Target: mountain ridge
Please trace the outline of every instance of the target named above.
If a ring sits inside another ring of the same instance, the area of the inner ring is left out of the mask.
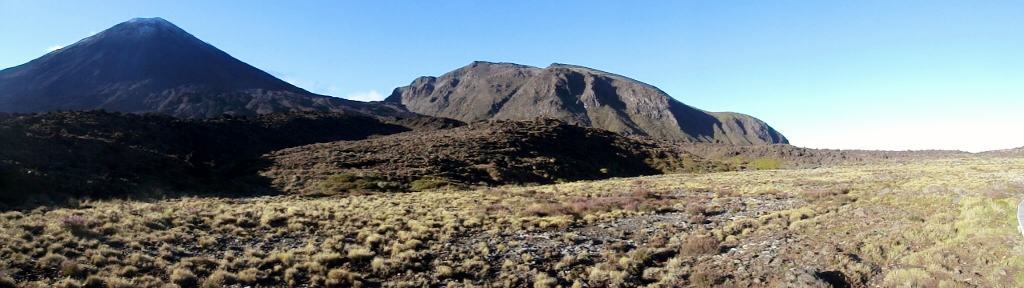
[[[0,112],[25,113],[70,110],[102,110],[131,113],[157,113],[183,118],[213,118],[223,116],[248,116],[285,112],[346,112],[361,113],[383,119],[422,123],[435,122],[434,126],[452,126],[454,121],[557,119],[571,124],[604,129],[626,135],[643,136],[665,140],[746,145],[789,143],[784,136],[762,121],[749,115],[730,112],[708,112],[682,103],[655,86],[625,76],[577,65],[554,63],[545,68],[517,64],[479,61],[437,77],[418,77],[409,86],[399,87],[384,101],[362,102],[315,94],[281,80],[230,55],[162,18],[135,18],[18,66],[0,70]]]
[[[476,61],[437,77],[427,76],[416,78],[410,85],[396,88],[384,101],[403,105],[409,111],[431,116],[452,118],[466,122],[497,119],[526,120],[533,118],[553,118],[579,125],[600,128],[628,135],[637,135],[669,140],[747,145],[760,144],[789,143],[784,136],[762,121],[749,115],[732,112],[708,112],[680,102],[655,86],[624,76],[583,66],[557,63],[542,68],[512,63]]]

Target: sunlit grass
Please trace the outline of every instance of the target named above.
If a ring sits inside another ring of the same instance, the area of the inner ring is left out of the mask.
[[[528,187],[503,187],[464,191],[450,189],[310,198],[291,196],[238,199],[188,198],[151,202],[117,201],[83,202],[76,208],[5,212],[0,215],[0,284],[13,281],[24,287],[75,287],[93,284],[117,287],[156,287],[166,283],[215,286],[228,285],[392,286],[417,287],[433,284],[519,286],[673,286],[730,284],[738,286],[801,286],[828,280],[823,275],[841,275],[853,285],[925,287],[1024,286],[1024,243],[1016,227],[1015,204],[1024,197],[1024,159],[966,158],[857,165],[805,170],[766,170],[701,174],[678,174]]]

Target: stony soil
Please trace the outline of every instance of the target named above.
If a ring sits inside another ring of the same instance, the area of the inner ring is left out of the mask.
[[[662,175],[528,187],[509,186],[463,191],[434,191],[336,196],[317,198],[282,196],[234,199],[190,198],[152,202],[124,201],[85,202],[76,207],[0,213],[0,282],[30,287],[93,285],[115,287],[154,287],[166,284],[227,286],[366,287],[480,286],[591,287],[681,286],[774,287],[1010,287],[1024,284],[1020,271],[1024,271],[1024,240],[1016,229],[1015,206],[1024,196],[1024,162],[1014,158],[967,157],[904,162],[896,161],[812,169]]]

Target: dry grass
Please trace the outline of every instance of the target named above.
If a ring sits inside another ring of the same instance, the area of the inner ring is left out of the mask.
[[[14,284],[26,287],[159,287],[169,283],[185,286],[379,286],[400,287],[484,285],[550,287],[694,286],[713,285],[752,286],[822,286],[843,282],[853,286],[957,287],[962,286],[1012,287],[1024,285],[1024,244],[1016,228],[1015,205],[1024,195],[1024,159],[960,158],[801,170],[771,170],[701,174],[680,174],[530,187],[511,187],[465,191],[437,191],[306,198],[289,196],[239,199],[189,198],[153,202],[119,201],[86,202],[73,209],[41,209],[0,213],[0,286]]]
[[[682,246],[680,252],[685,255],[694,256],[708,254],[716,254],[720,248],[720,243],[717,238],[709,236],[695,235],[687,239]]]

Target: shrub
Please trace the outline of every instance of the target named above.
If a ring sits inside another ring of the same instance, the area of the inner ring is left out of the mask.
[[[61,227],[69,231],[73,234],[77,236],[85,235],[89,234],[88,220],[84,217],[80,215],[70,215],[64,217],[60,219],[60,223]]]
[[[389,270],[388,264],[384,258],[380,257],[376,257],[372,260],[370,265],[373,271],[379,273],[384,274],[388,274]]]
[[[330,268],[340,266],[343,264],[344,260],[341,254],[330,252],[323,252],[313,256],[313,260],[322,265]]]
[[[386,183],[377,177],[369,176],[363,176],[350,173],[342,173],[329,176],[324,180],[319,183],[320,188],[324,193],[331,194],[338,194],[352,192],[383,191],[386,191],[390,185],[378,185],[378,183]]]
[[[113,288],[127,288],[140,286],[142,285],[135,285],[126,279],[118,277],[101,277],[94,275],[88,277],[83,283],[71,278],[65,278],[58,282],[53,286],[24,286],[27,287],[83,287],[90,288],[94,287]],[[18,287],[16,286],[5,286],[0,283],[0,287],[4,288],[9,287]]]
[[[708,272],[697,272],[690,275],[690,280],[691,286],[696,287],[713,287],[716,283],[718,277]]]
[[[376,255],[369,249],[362,247],[353,247],[348,250],[347,254],[348,258],[352,260],[357,262],[367,260],[369,260]]]
[[[710,236],[694,236],[686,239],[686,240],[681,249],[683,254],[693,256],[709,254],[714,254],[718,252],[720,243],[718,239]]]
[[[284,281],[291,287],[296,287],[301,282],[309,276],[301,269],[298,268],[301,266],[296,266],[289,268],[285,269],[284,277]]]
[[[452,267],[445,265],[439,265],[435,267],[435,274],[439,279],[443,279],[450,278],[453,274],[454,276],[454,270]]]
[[[782,160],[771,158],[760,158],[754,160],[749,163],[749,167],[753,169],[761,170],[780,169],[783,165]]]
[[[232,284],[236,281],[237,277],[235,274],[222,270],[217,270],[210,275],[203,283],[203,287],[223,287],[226,285]]]
[[[707,208],[701,203],[688,203],[685,208],[685,212],[692,215],[697,215],[699,214],[703,216],[707,211]]]
[[[327,274],[326,287],[357,287],[361,286],[360,275],[352,272],[346,269],[331,269]]]
[[[170,278],[171,282],[180,286],[181,287],[196,287],[199,283],[199,278],[190,271],[185,269],[176,269],[172,271]]]
[[[106,277],[104,280],[105,287],[112,288],[129,288],[136,287],[131,282],[123,278],[117,277]],[[185,287],[190,287],[189,285]]]
[[[801,195],[806,199],[811,200],[818,200],[833,197],[835,196],[849,194],[850,190],[849,188],[828,188],[830,189],[822,188],[817,188],[815,189],[810,189],[802,191]]]
[[[67,260],[64,256],[57,254],[48,253],[37,261],[37,268],[49,268],[56,267],[60,264]]]
[[[555,287],[558,283],[557,279],[547,274],[547,273],[540,272],[535,275],[534,280],[533,287],[538,288],[544,288]]]
[[[254,268],[246,268],[238,273],[236,280],[243,284],[249,284],[249,285],[257,283],[261,278],[265,276],[263,272],[258,269]]]
[[[284,214],[267,213],[263,215],[260,222],[263,226],[272,228],[276,227],[280,227],[286,225],[288,221],[288,216]]]
[[[421,178],[411,182],[409,185],[411,191],[422,191],[431,189],[435,189],[445,187],[454,186],[454,184],[446,179],[442,178],[426,177],[425,178]]]
[[[789,222],[795,222],[801,220],[810,218],[815,216],[816,212],[812,209],[807,207],[801,207],[803,208],[794,209],[789,211]]]
[[[87,277],[83,286],[86,287],[106,287],[106,284],[104,279],[100,277],[95,275],[92,275]]]
[[[72,260],[64,260],[60,265],[60,274],[64,276],[79,278],[86,276],[86,271],[84,267],[77,262]]]
[[[13,278],[0,271],[0,288],[9,288],[7,287],[13,288],[17,287],[17,284]]]
[[[642,199],[660,199],[661,197],[662,196],[653,191],[645,188],[638,187],[633,190],[630,194],[633,198]]]
[[[707,217],[703,214],[692,214],[688,219],[688,221],[692,224],[703,224],[707,223]]]
[[[77,280],[70,278],[64,278],[59,281],[53,286],[51,287],[58,288],[78,288],[82,287],[82,284]],[[1,284],[0,283],[0,287],[8,287]],[[15,286],[10,286],[13,287]]]
[[[535,203],[530,205],[525,209],[524,213],[529,216],[536,216],[540,217],[560,215],[567,213],[568,209],[560,203]]]

